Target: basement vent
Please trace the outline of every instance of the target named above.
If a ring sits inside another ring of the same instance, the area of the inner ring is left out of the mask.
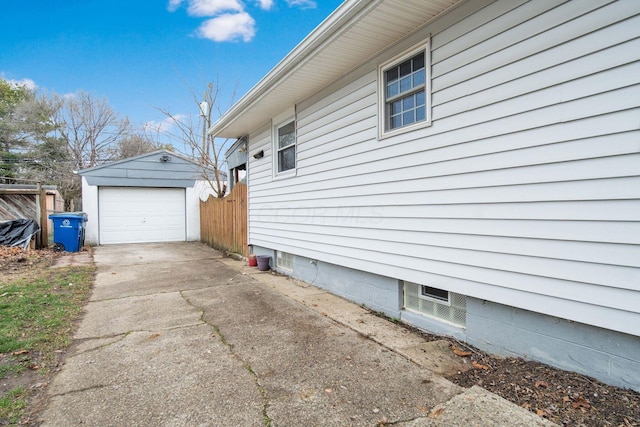
[[[462,327],[466,327],[466,297],[463,295],[432,287],[409,282],[404,282],[404,308],[431,317]]]
[[[277,251],[276,256],[276,265],[277,267],[289,270],[293,270],[293,256],[292,254],[280,251]]]

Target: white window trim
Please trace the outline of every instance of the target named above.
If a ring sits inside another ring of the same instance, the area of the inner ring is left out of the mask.
[[[419,285],[420,287],[419,288],[418,297],[422,299],[434,302],[445,306],[451,306],[451,299],[450,292],[445,290],[442,290],[447,292],[447,299],[446,301],[438,298],[427,296],[429,295],[425,295],[422,293],[423,287],[428,285]],[[442,289],[436,288],[433,289],[437,289],[441,290]]]
[[[295,107],[280,114],[272,119],[272,125],[271,129],[273,161],[272,163],[273,179],[281,179],[296,176],[297,172],[298,151],[297,130],[297,123],[295,111]],[[296,153],[296,158],[294,168],[282,172],[278,172],[278,130],[292,121],[294,122],[295,134],[295,140],[294,144]]]
[[[382,64],[378,68],[378,139],[380,140],[400,134],[431,126],[432,118],[432,89],[430,36],[428,36],[426,41],[414,46],[401,54],[396,56]],[[422,51],[425,51],[425,69],[426,73],[425,80],[425,89],[426,103],[425,112],[426,120],[399,128],[388,131],[386,129],[386,97],[385,78],[384,73],[391,67],[403,62]]]

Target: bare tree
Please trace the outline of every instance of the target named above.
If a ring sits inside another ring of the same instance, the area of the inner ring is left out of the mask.
[[[49,95],[39,95],[34,89],[18,86],[0,79],[0,176],[37,180],[49,184],[56,184],[67,201],[81,196],[81,180],[73,171],[96,166],[107,162],[150,152],[168,146],[155,143],[145,132],[133,128],[126,117],[121,119],[105,98],[98,98],[81,91],[71,96]]]
[[[140,155],[152,152],[162,148],[167,148],[167,146],[156,143],[144,133],[132,133],[125,136],[117,142],[114,155],[116,159],[123,159]]]
[[[132,128],[127,118],[121,118],[111,107],[105,98],[97,98],[85,92],[81,91],[71,96],[52,95],[53,99],[60,107],[54,117],[56,127],[55,134],[51,136],[48,144],[43,144],[39,151],[46,150],[55,155],[40,156],[48,161],[42,161],[43,168],[50,177],[49,181],[56,184],[66,200],[81,197],[81,181],[74,171],[97,166],[106,162],[118,159],[118,144],[131,134]]]
[[[128,118],[121,118],[110,106],[105,98],[96,98],[87,93],[80,91],[74,95],[64,98],[57,119],[61,136],[68,143],[68,150],[76,170],[92,167],[116,159],[117,145],[121,140],[129,135],[132,130]]]
[[[224,158],[224,150],[228,143],[229,139],[216,139],[213,135],[209,135],[207,131],[213,123],[222,113],[219,102],[220,88],[211,81],[204,92],[202,101],[193,93],[194,100],[199,112],[199,118],[196,122],[192,117],[174,114],[163,108],[157,108],[161,113],[165,115],[175,130],[164,133],[169,137],[180,142],[190,149],[192,157],[200,164],[203,178],[208,181],[217,198],[223,198],[226,192],[225,174],[223,170]]]

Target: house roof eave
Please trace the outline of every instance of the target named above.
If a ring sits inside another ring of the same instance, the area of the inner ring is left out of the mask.
[[[338,8],[289,53],[266,75],[228,110],[209,128],[208,133],[216,137],[240,138],[268,122],[273,116],[311,96],[356,68],[390,46],[463,0],[407,0],[399,4],[393,0],[345,0]],[[392,10],[400,19],[395,19],[393,28],[385,28],[386,16]],[[366,37],[366,31],[372,28],[385,30],[376,32],[376,37]],[[337,58],[328,62],[326,57]]]

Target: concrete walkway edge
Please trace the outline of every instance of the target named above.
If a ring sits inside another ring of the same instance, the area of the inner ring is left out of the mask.
[[[455,356],[449,348],[428,343],[420,336],[404,328],[374,314],[369,310],[345,299],[296,279],[269,271],[260,271],[254,267],[249,267],[245,260],[228,257],[218,260],[223,264],[265,285],[346,327],[355,331],[424,368],[433,370],[434,359],[447,370],[457,363],[469,363],[464,359]],[[445,426],[453,427],[494,426],[526,427],[535,426],[556,426],[558,425],[510,402],[505,399],[478,386],[474,386],[446,402],[433,408],[426,417],[408,422],[393,425],[410,427]]]
[[[446,380],[445,375],[472,368],[469,360],[455,355],[445,340],[427,342],[422,335],[379,316],[364,307],[296,279],[248,266],[246,261],[231,258],[201,243],[161,243],[152,244],[100,246],[91,251],[59,257],[59,265],[85,265],[94,261],[97,268],[95,285],[61,371],[57,373],[47,390],[49,402],[40,419],[42,427],[64,425],[193,426],[256,426],[273,427],[296,426],[384,426],[418,427],[551,426],[557,425],[480,387],[464,389]]]

